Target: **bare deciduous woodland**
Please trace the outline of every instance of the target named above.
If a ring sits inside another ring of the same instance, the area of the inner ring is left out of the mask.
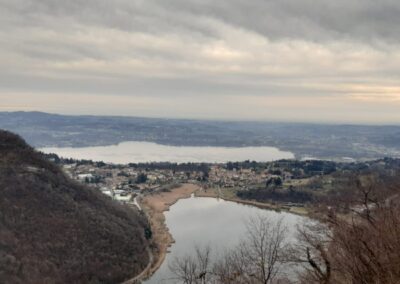
[[[66,177],[58,167],[44,159],[20,138],[8,132],[0,131],[0,283],[118,283],[140,273],[148,263],[149,259],[144,231],[148,224],[143,215],[138,212],[115,203],[96,190],[79,184]]]

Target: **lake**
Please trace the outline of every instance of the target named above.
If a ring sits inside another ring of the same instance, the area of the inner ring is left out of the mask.
[[[169,269],[169,265],[176,257],[180,257],[190,254],[194,254],[194,248],[196,245],[200,247],[210,245],[213,254],[223,253],[225,249],[234,248],[246,234],[246,221],[253,217],[261,216],[276,220],[283,218],[283,223],[288,227],[289,238],[291,242],[296,242],[296,228],[297,224],[301,224],[308,219],[308,218],[284,212],[277,212],[270,210],[266,210],[251,206],[213,198],[199,197],[191,197],[193,198],[179,200],[177,203],[170,207],[170,210],[164,213],[166,217],[166,223],[172,235],[176,242],[173,244],[162,265],[150,279],[144,282],[145,284],[168,283],[175,283],[171,279],[173,276]]]
[[[240,161],[249,160],[253,161],[264,162],[282,159],[294,159],[293,153],[279,150],[279,148],[262,146],[260,147],[220,147],[174,146],[162,145],[150,142],[138,142],[132,141],[130,142],[124,142],[117,145],[88,147],[76,148],[69,147],[61,148],[55,147],[41,148],[40,151],[47,153],[54,153],[66,158],[85,159],[110,163],[119,163],[124,164],[129,163],[152,162],[174,162],[178,163],[195,162],[223,163],[230,161]]]

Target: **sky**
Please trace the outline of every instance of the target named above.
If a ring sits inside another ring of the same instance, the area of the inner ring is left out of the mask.
[[[26,111],[35,110],[55,113],[72,114],[127,115],[133,116],[241,120],[379,124],[400,124],[400,1],[396,0],[130,0],[0,0],[0,111]]]

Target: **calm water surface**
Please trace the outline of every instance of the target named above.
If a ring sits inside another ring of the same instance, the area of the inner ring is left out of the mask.
[[[219,163],[231,161],[236,161],[253,160],[263,162],[284,159],[290,159],[294,158],[293,153],[282,151],[277,148],[271,147],[201,147],[175,146],[170,146],[147,142],[124,142],[117,145],[76,148],[64,147],[66,148],[53,148],[53,147],[38,149],[46,153],[55,153],[65,158],[84,159],[88,159],[96,161],[102,161],[110,163],[124,163],[155,162],[175,162],[179,163],[188,162],[215,162]]]
[[[181,257],[188,254],[193,254],[195,246],[205,246],[210,245],[214,254],[222,253],[227,249],[235,247],[246,234],[246,219],[260,215],[275,219],[284,218],[284,222],[289,229],[293,242],[297,223],[301,223],[306,219],[296,215],[260,209],[255,207],[211,198],[198,198],[194,198],[180,200],[170,208],[169,212],[165,212],[167,225],[176,242],[160,268],[145,284],[166,283],[175,283],[171,280],[173,276],[169,270],[169,263],[177,257]],[[46,153],[55,153],[65,158],[86,159],[111,163],[158,162],[164,161],[181,163],[186,162],[220,162],[254,160],[259,162],[295,158],[291,152],[285,152],[273,147],[185,147],[169,146],[146,142],[124,142],[117,145],[96,147],[72,148],[46,148],[38,149]]]
[[[304,222],[307,218],[284,212],[280,213],[274,211],[261,209],[255,207],[217,199],[213,198],[193,198],[180,200],[169,209],[171,210],[165,213],[167,225],[173,237],[176,241],[171,248],[171,250],[160,268],[149,280],[145,281],[146,284],[161,283],[174,283],[168,264],[176,258],[194,253],[194,246],[210,246],[214,254],[222,253],[227,249],[235,247],[246,234],[246,227],[245,223],[249,218],[259,216],[265,216],[277,220],[283,217],[283,222],[288,228],[291,242],[295,242],[296,229],[296,225]]]

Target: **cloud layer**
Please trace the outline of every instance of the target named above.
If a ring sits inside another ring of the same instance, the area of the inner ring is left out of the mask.
[[[374,1],[360,0],[315,1],[311,0],[223,0],[219,1],[171,0],[74,0],[66,1],[0,0],[0,106],[0,110],[33,109],[65,113],[122,114],[128,115],[207,118],[341,122],[400,123],[400,2],[393,0]]]

